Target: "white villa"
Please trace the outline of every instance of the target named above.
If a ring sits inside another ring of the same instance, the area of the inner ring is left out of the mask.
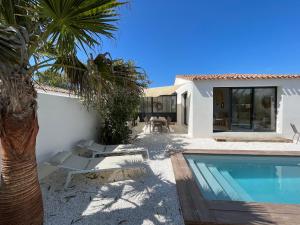
[[[174,122],[178,125],[186,126],[189,137],[200,138],[206,138],[221,135],[250,135],[258,135],[262,134],[292,138],[294,133],[290,125],[291,123],[300,128],[300,75],[283,75],[261,74],[219,74],[215,75],[177,75],[173,86],[146,89],[145,93],[145,97],[141,106],[140,117],[143,121],[143,117],[147,115],[162,116],[170,116]]]

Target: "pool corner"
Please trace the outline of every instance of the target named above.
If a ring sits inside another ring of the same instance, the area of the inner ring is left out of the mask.
[[[191,170],[184,156],[186,154],[205,154],[238,155],[259,155],[268,156],[272,155],[279,156],[300,156],[300,152],[292,151],[285,152],[271,151],[248,151],[226,150],[186,150],[182,153],[178,153],[171,156],[172,163],[176,182],[177,191],[183,215],[186,225],[215,224],[222,224],[226,225],[233,224],[280,224],[285,225],[299,224],[300,218],[300,205],[280,204],[275,204],[235,201],[220,201],[206,200],[199,189],[199,188]]]

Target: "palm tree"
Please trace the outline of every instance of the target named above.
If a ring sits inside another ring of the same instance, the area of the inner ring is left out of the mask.
[[[117,19],[117,7],[123,4],[116,0],[0,0],[0,128],[0,153],[2,160],[0,187],[0,225],[9,224],[39,225],[43,223],[43,207],[41,193],[37,175],[37,168],[35,152],[36,138],[39,129],[37,115],[37,93],[33,85],[35,72],[42,68],[54,67],[59,70],[64,71],[69,82],[69,86],[75,93],[88,99],[94,98],[101,89],[100,72],[94,69],[93,60],[90,60],[86,67],[77,57],[79,50],[86,52],[96,47],[99,43],[102,36],[113,37],[113,33],[116,29],[114,23]],[[109,65],[104,65],[103,70],[109,69]]]

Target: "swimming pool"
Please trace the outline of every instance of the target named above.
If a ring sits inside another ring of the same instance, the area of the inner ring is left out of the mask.
[[[252,202],[259,202],[283,204],[300,204],[300,157],[268,156],[251,156],[229,155],[197,155],[189,154],[185,156],[196,180],[204,199],[211,200],[239,201]]]

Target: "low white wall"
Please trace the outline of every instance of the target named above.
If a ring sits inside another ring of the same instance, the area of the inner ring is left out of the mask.
[[[290,123],[294,123],[300,131],[300,79],[273,79],[271,80],[225,80],[197,81],[193,82],[193,87],[190,111],[190,120],[189,135],[193,137],[200,137],[202,138],[211,137],[213,133],[213,87],[248,87],[271,86],[277,86],[277,116],[276,133],[285,137],[290,138],[293,136],[293,132],[290,126]]]
[[[66,94],[62,94],[50,92],[38,91],[38,107],[39,131],[37,139],[37,146],[36,153],[38,162],[44,161],[59,151],[70,150],[77,141],[84,139],[95,139],[98,125],[96,114],[92,112],[87,111],[85,107],[80,103],[78,98],[72,97]]]

